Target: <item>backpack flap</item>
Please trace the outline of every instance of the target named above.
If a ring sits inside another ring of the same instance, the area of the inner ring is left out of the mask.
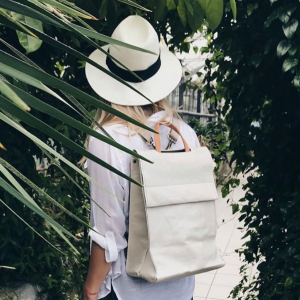
[[[188,203],[202,201],[216,200],[218,196],[215,185],[213,174],[213,162],[209,151],[206,147],[194,148],[189,152],[159,153],[156,151],[138,151],[138,153],[146,157],[155,163],[151,164],[140,159],[140,168],[142,183],[144,185],[145,203],[147,207],[152,207]]]

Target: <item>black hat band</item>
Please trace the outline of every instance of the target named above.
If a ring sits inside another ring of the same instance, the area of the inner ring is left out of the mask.
[[[120,68],[108,55],[106,59],[106,64],[109,70],[116,75],[125,81],[135,83],[141,82],[141,80],[140,80],[127,70]],[[134,71],[133,72],[144,81],[152,77],[157,73],[161,66],[161,61],[160,54],[159,56],[155,63],[151,65],[151,66],[144,70]]]

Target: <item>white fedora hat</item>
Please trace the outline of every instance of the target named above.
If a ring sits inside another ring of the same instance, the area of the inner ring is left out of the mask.
[[[160,48],[158,36],[154,29],[148,21],[139,16],[129,16],[119,24],[113,33],[112,38],[146,49],[158,54],[156,55],[138,51],[119,46],[111,45],[107,45],[101,48],[107,51],[115,58],[130,70],[135,72],[143,81],[139,80],[128,71],[97,49],[90,55],[90,59],[117,75],[150,99],[151,101],[156,102],[164,98],[173,91],[180,81],[182,74],[182,68],[178,59],[166,48]],[[128,87],[109,76],[95,67],[87,63],[86,66],[86,76],[88,81],[92,88],[99,96],[112,103],[129,106],[150,105],[149,101]]]

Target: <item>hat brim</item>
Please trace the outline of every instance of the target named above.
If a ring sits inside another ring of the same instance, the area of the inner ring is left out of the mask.
[[[161,66],[157,73],[149,79],[142,82],[135,83],[127,82],[129,84],[151,100],[153,102],[160,101],[170,94],[177,86],[182,76],[182,67],[177,57],[165,48],[161,48]],[[86,76],[89,83],[92,88],[99,96],[112,103],[127,106],[140,106],[150,104],[150,102],[136,92],[90,64],[86,62]],[[106,54],[97,49],[88,57],[109,71],[109,70],[106,64]],[[109,47],[108,45],[101,47],[107,51]]]

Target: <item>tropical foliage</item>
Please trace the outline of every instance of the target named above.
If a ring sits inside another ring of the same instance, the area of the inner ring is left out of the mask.
[[[122,176],[125,176],[117,170],[112,170],[109,165],[90,155],[82,146],[83,133],[92,135],[110,144],[134,155],[134,153],[113,141],[104,131],[100,134],[90,129],[90,125],[95,123],[92,116],[77,99],[99,108],[110,111],[131,122],[144,126],[112,109],[94,97],[60,80],[55,73],[46,73],[37,65],[15,48],[15,44],[10,42],[12,32],[17,29],[19,40],[28,53],[38,49],[41,45],[41,40],[51,46],[84,61],[89,61],[88,58],[73,48],[44,33],[49,30],[49,23],[62,32],[71,31],[73,35],[84,40],[95,48],[100,46],[86,36],[91,35],[96,39],[121,45],[119,41],[114,41],[92,30],[70,23],[69,16],[81,21],[80,17],[94,18],[73,5],[68,7],[56,1],[48,1],[58,6],[59,10],[43,2],[33,1],[7,1],[0,4],[0,22],[4,25],[2,33],[0,57],[1,74],[0,86],[1,149],[0,176],[1,218],[1,264],[15,265],[16,271],[8,270],[1,272],[1,283],[7,287],[10,282],[24,282],[29,277],[30,283],[41,285],[48,294],[65,299],[72,296],[73,289],[78,289],[77,281],[81,284],[84,273],[84,262],[88,256],[81,257],[77,254],[86,252],[88,246],[85,239],[79,239],[88,229],[88,203],[90,199],[86,189],[88,176],[73,163],[77,160],[70,159],[69,150],[75,150],[78,154],[87,156]],[[33,155],[47,157],[50,165],[47,178],[37,173]],[[67,243],[60,243],[53,234],[52,229]],[[41,237],[56,250],[54,252],[46,243],[34,240]],[[56,120],[56,129],[48,125],[49,119]],[[53,57],[48,56],[48,64],[52,65]],[[73,199],[80,199],[80,203],[74,206]],[[22,205],[15,205],[19,199]],[[123,45],[132,49],[132,45]],[[72,237],[72,244],[67,237]],[[25,33],[34,36],[29,38]],[[33,231],[40,237],[34,236]],[[90,61],[97,67],[101,67]],[[79,122],[85,119],[85,123]]]
[[[246,0],[237,2],[237,19],[235,23],[228,6],[221,24],[218,29],[218,35],[214,37],[209,47],[212,58],[207,62],[206,89],[206,97],[220,100],[224,97],[225,103],[222,112],[230,129],[230,150],[234,153],[232,159],[236,164],[235,174],[243,173],[248,175],[247,183],[243,187],[246,191],[245,197],[240,200],[238,207],[241,213],[239,220],[245,222],[246,230],[245,236],[249,239],[239,251],[246,264],[240,269],[243,278],[239,285],[233,290],[232,297],[236,299],[287,300],[300,298],[300,241],[299,232],[300,228],[299,213],[300,208],[299,179],[300,166],[299,161],[300,104],[299,93],[300,84],[299,77],[299,59],[300,33],[298,24],[300,17],[300,1],[263,0],[259,1]],[[257,264],[259,271],[250,283],[245,270],[247,264]],[[216,80],[216,88],[210,84]]]
[[[88,62],[101,69],[101,67],[88,59],[86,54],[106,43],[143,50],[111,39],[101,33],[110,34],[119,21],[129,14],[138,13],[143,15],[155,24],[157,31],[165,37],[170,33],[177,37],[170,41],[172,49],[187,50],[189,46],[183,39],[198,29],[205,17],[213,29],[221,21],[222,9],[217,9],[217,13],[204,1],[149,1],[141,4],[155,11],[153,14],[131,1],[83,1],[79,0],[74,3],[54,0],[9,0],[0,2],[0,74],[0,119],[0,146],[1,156],[0,167],[1,235],[1,248],[0,264],[15,265],[16,271],[8,269],[1,273],[1,281],[6,287],[8,282],[23,282],[29,277],[31,283],[40,284],[50,297],[74,299],[84,275],[87,255],[82,257],[77,253],[87,253],[86,234],[88,227],[88,204],[90,198],[87,192],[87,180],[91,179],[74,164],[83,154],[122,176],[125,176],[90,154],[83,147],[84,134],[90,134],[133,155],[137,154],[115,143],[93,119],[93,109],[99,108],[109,111],[118,116],[133,123],[137,123],[98,100],[95,95],[91,95],[84,80],[82,66]],[[49,165],[46,176],[37,173],[33,154],[38,159],[47,158]],[[90,125],[99,126],[103,135],[91,130]],[[53,234],[53,230],[66,242],[61,244]],[[222,1],[217,1],[215,8],[222,7]],[[177,20],[181,21],[185,29],[180,25]],[[184,22],[184,16],[188,18],[188,22]],[[74,5],[79,4],[84,10]],[[22,48],[27,52],[24,56]],[[73,238],[71,243],[67,237]],[[38,239],[43,238],[45,243]]]

